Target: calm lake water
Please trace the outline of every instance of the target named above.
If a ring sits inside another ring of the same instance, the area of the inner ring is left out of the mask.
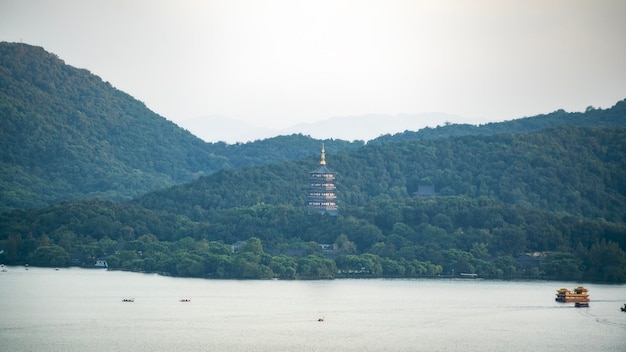
[[[478,280],[387,280],[383,279],[316,281],[230,281],[174,278],[155,275],[90,269],[55,269],[8,267],[8,271],[0,273],[0,351],[107,351],[418,351],[626,351],[626,314],[619,310],[626,301],[626,285],[587,285],[591,300],[589,308],[554,302],[556,288],[565,287],[571,289],[580,284],[571,282],[511,282]],[[122,303],[123,298],[135,298],[133,303]],[[192,302],[179,302],[188,297]]]

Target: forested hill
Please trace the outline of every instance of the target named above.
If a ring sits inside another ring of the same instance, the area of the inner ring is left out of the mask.
[[[134,201],[116,203],[97,200],[65,202],[41,209],[12,211],[0,215],[0,260],[11,265],[28,263],[41,266],[92,265],[96,258],[105,258],[112,268],[208,278],[258,278],[313,279],[338,277],[430,277],[464,272],[497,279],[542,279],[626,282],[626,166],[626,127],[578,127],[564,126],[532,133],[428,139],[402,143],[366,146],[352,152],[326,153],[327,166],[336,171],[339,200],[339,216],[308,215],[304,208],[309,171],[318,165],[319,157],[240,169],[224,169],[186,184],[148,194]],[[413,195],[420,185],[434,185],[438,195],[424,198]]]
[[[64,200],[94,198],[117,200],[131,199],[151,191],[163,189],[190,181],[219,170],[290,161],[319,156],[321,141],[302,135],[282,136],[244,144],[206,143],[171,122],[149,110],[144,104],[87,71],[67,65],[58,57],[42,48],[23,44],[1,42],[0,50],[0,211],[42,207]],[[428,138],[503,133],[517,133],[565,125],[596,126],[624,126],[626,122],[625,101],[605,110],[589,108],[585,113],[567,113],[562,111],[540,116],[480,126],[450,125],[390,136],[384,136],[369,142],[370,146]],[[362,141],[349,142],[335,139],[324,141],[328,152],[336,154],[361,148],[366,144]]]
[[[65,65],[62,60],[38,47],[21,44],[1,43],[0,48],[0,112],[2,120],[1,137],[2,197],[5,207],[26,207],[39,206],[64,199],[99,196],[108,197],[115,194],[136,195],[192,179],[192,174],[222,167],[223,160],[207,158],[207,148],[201,140],[147,109],[145,105],[113,87],[88,71]]]
[[[228,145],[224,143],[207,144],[173,123],[149,110],[144,104],[85,70],[66,65],[61,59],[39,47],[22,44],[1,42],[0,50],[0,211],[16,208],[30,208],[48,205],[64,199],[99,197],[110,199],[127,199],[151,191],[182,183],[226,167],[242,167],[256,164],[301,158],[319,152],[321,142],[299,135],[266,140],[253,144]],[[350,143],[343,141],[328,141],[337,149],[361,147],[362,143]]]
[[[326,155],[327,165],[337,172],[338,196],[342,209],[361,207],[376,199],[402,199],[412,197],[421,184],[433,186],[439,196],[487,197],[512,205],[534,208],[584,218],[600,218],[619,223],[626,221],[626,127],[558,127],[533,133],[427,139],[410,142],[380,145],[368,145],[356,151]],[[215,209],[253,206],[259,204],[302,206],[306,200],[308,171],[315,166],[317,158],[309,158],[306,162],[302,161],[261,166],[239,170],[223,170],[194,182],[146,195],[137,200],[144,207],[186,215],[197,220],[204,219],[197,216],[199,208],[208,213]]]
[[[578,126],[583,127],[616,126],[626,127],[626,98],[608,109],[600,109],[589,106],[585,112],[568,112],[561,110],[546,114],[521,118],[509,121],[479,125],[459,124],[448,124],[434,128],[425,128],[418,131],[408,131],[392,135],[383,135],[367,144],[378,144],[395,143],[420,139],[473,135],[491,135],[501,133],[521,133],[539,131],[543,129],[561,126]]]
[[[0,44],[0,262],[11,265],[26,264],[45,266],[91,265],[98,258],[107,259],[111,268],[210,278],[252,278],[313,279],[338,277],[423,277],[468,272],[487,278],[519,278],[626,282],[626,100],[606,110],[589,108],[585,113],[557,113],[483,126],[452,125],[383,137],[368,143],[325,140],[327,165],[337,172],[339,216],[308,215],[304,210],[309,172],[318,165],[321,141],[297,134],[243,144],[206,143],[146,108],[143,104],[85,70],[73,68],[43,49],[23,44]],[[414,196],[420,186],[432,186],[438,194],[427,198]]]

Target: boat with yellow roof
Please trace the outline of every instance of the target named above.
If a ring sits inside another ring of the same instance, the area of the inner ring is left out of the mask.
[[[587,288],[580,286],[575,288],[575,289],[571,291],[565,288],[558,289],[557,291],[555,300],[558,302],[589,302],[589,297]]]

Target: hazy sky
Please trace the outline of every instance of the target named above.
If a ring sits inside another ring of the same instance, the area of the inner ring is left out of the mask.
[[[516,1],[494,0],[453,1],[337,0],[219,0],[176,1],[154,0],[0,0],[0,40],[36,45],[56,54],[68,64],[88,70],[145,103],[150,109],[174,122],[205,116],[224,116],[276,128],[333,117],[377,113],[385,114],[441,112],[488,121],[505,120],[558,110],[581,111],[588,106],[607,108],[626,97],[626,0],[524,0]]]

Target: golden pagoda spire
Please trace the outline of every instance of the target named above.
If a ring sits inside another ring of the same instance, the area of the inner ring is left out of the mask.
[[[320,165],[326,165],[325,156],[324,142],[322,145],[321,158]]]

